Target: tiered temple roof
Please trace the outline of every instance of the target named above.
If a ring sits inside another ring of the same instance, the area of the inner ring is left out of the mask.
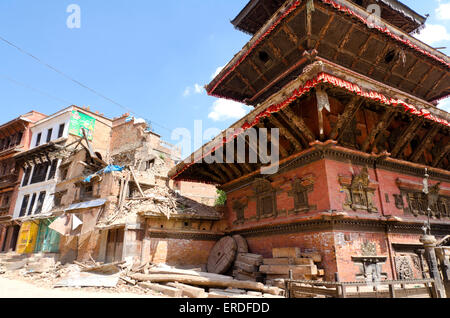
[[[170,174],[173,179],[195,180],[225,185],[250,176],[260,174],[263,163],[238,163],[208,164],[201,159],[220,151],[226,156],[226,144],[241,136],[250,128],[280,128],[279,152],[281,166],[294,160],[304,160],[315,153],[333,156],[349,156],[388,167],[401,166],[421,174],[427,166],[434,177],[449,178],[450,118],[448,113],[435,107],[436,101],[450,94],[450,58],[412,37],[404,31],[382,19],[374,22],[367,11],[347,0],[312,0],[306,1],[288,0],[265,23],[248,43],[206,88],[210,95],[234,100],[255,106],[253,111],[230,127],[233,131],[224,138],[220,136],[192,155],[189,163],[180,163]],[[250,158],[250,152],[259,152],[246,142],[246,158]],[[251,0],[243,17],[255,10]],[[269,132],[268,150],[272,145]]]

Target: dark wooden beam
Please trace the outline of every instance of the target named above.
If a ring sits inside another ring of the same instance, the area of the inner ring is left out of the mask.
[[[417,129],[423,124],[423,119],[421,119],[413,118],[413,119],[409,126],[406,128],[397,142],[394,148],[391,152],[392,157],[395,158],[399,156],[402,152],[404,148],[414,137],[417,133]]]
[[[246,78],[236,69],[235,71],[238,76],[246,85],[252,92],[254,94],[256,94],[257,91],[255,89],[247,79],[248,78]],[[245,92],[245,87],[244,90]],[[241,93],[242,95],[242,92]]]
[[[223,180],[218,176],[213,173],[206,168],[206,166],[205,166],[201,169],[199,169],[199,173],[202,174],[207,177],[220,184],[223,183]]]
[[[243,175],[241,171],[234,165],[236,164],[230,163],[226,165],[228,168],[232,170],[236,177],[237,178],[241,177]]]
[[[450,151],[450,144],[447,144],[441,151],[434,159],[432,165],[434,167],[438,167],[441,162]]]
[[[304,136],[299,130],[286,115],[286,114],[281,111],[276,114],[286,123],[286,127],[289,129],[294,132],[297,137],[296,140],[300,140],[301,144],[302,144],[302,148],[307,148],[309,147],[309,143]]]
[[[208,167],[217,175],[224,181],[226,181],[223,183],[229,182],[227,181],[231,180],[225,173],[214,164],[209,164],[209,166]],[[217,165],[221,165],[219,164],[217,164]]]
[[[375,61],[369,70],[368,73],[369,76],[373,74],[373,72],[386,55],[391,47],[389,42],[387,42],[381,54],[378,55]]]
[[[355,24],[352,24],[349,30],[345,36],[343,40],[339,46],[337,46],[336,51],[336,52],[333,57],[333,60],[336,60],[338,56],[341,51],[345,46],[348,42],[350,38],[352,33],[356,27]]]
[[[282,29],[286,34],[291,42],[297,47],[298,47],[299,41],[298,39],[291,30],[285,23],[282,27]]]
[[[286,157],[289,155],[287,150],[278,142],[278,146],[280,153],[282,157]],[[267,133],[268,147],[271,145],[272,141],[272,136],[269,128],[267,131]],[[261,123],[260,123],[256,126],[259,128],[267,128]]]
[[[410,161],[416,162],[419,160],[423,153],[426,148],[430,145],[440,129],[439,125],[434,125],[434,127],[427,132],[421,143],[410,157]]]
[[[322,29],[319,35],[319,39],[316,44],[315,47],[316,51],[317,50],[319,46],[329,29],[333,21],[334,21],[335,15],[330,15],[328,20],[326,24]]]
[[[312,23],[313,25],[312,18],[312,12],[314,5],[314,0],[306,0],[306,32],[307,36],[306,45],[307,50],[311,50],[313,48],[312,41]]]
[[[374,38],[375,36],[373,33],[369,35],[369,36],[360,49],[356,55],[351,66],[351,69],[355,69],[354,68],[362,55],[367,49],[369,45],[370,40]]]
[[[280,61],[286,66],[289,66],[289,62],[285,59],[281,51],[271,40],[267,40],[267,43],[272,50],[276,58]]]
[[[286,128],[281,123],[274,115],[273,115],[269,117],[269,121],[276,127],[280,129],[280,135],[284,136],[292,145],[295,149],[296,150],[301,150],[302,146],[295,136]]]
[[[267,78],[265,77],[263,73],[254,62],[250,59],[247,60],[249,64],[255,71],[261,79],[263,79],[266,83],[269,82]]]
[[[369,149],[371,145],[376,145],[380,133],[389,127],[395,117],[396,113],[393,108],[387,108],[384,113],[383,115],[378,122],[378,124],[371,131],[369,135],[364,142],[361,148],[363,152],[367,152]]]
[[[447,76],[447,72],[444,72],[442,76],[440,78],[433,86],[426,95],[425,98],[426,99],[432,96],[433,93],[440,84],[446,77]]]
[[[434,69],[436,67],[432,66],[431,66],[427,72],[421,79],[417,85],[415,87],[412,92],[414,95],[416,92],[425,82]]]
[[[291,121],[305,137],[308,142],[313,142],[316,140],[316,136],[314,134],[309,128],[300,116],[298,116],[293,112],[289,106],[285,107],[282,111]]]
[[[345,107],[343,114],[338,116],[338,120],[329,137],[330,139],[335,140],[340,137],[342,131],[344,131],[351,122],[363,103],[363,99],[358,96],[354,96],[350,101]]]

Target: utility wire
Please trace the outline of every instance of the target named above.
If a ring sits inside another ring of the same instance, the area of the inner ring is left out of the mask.
[[[50,98],[56,100],[65,104],[70,104],[72,103],[60,98],[41,90],[24,83],[18,81],[8,76],[0,74],[0,77],[19,86],[32,90],[40,94]]]
[[[78,85],[88,90],[94,94],[120,107],[129,113],[142,117],[138,114],[127,107],[121,104],[106,96],[75,79],[63,72],[49,64],[43,61],[34,55],[28,52],[11,42],[1,36],[0,35],[0,40],[13,47],[22,53],[30,57],[39,63],[43,65]],[[154,124],[160,127],[169,131],[173,131],[166,127],[155,122],[151,121],[150,124]]]

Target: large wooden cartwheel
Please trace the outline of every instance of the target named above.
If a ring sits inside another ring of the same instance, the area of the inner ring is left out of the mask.
[[[208,259],[207,270],[211,273],[222,274],[226,273],[233,263],[235,259],[237,252],[237,244],[233,238],[228,236],[221,239],[212,249]]]
[[[240,235],[234,235],[233,238],[237,244],[237,253],[243,253],[245,254],[249,252],[248,245],[248,244],[245,238]]]

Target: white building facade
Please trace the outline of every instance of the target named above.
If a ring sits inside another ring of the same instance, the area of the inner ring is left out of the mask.
[[[38,215],[44,215],[52,210],[54,203],[54,195],[57,182],[59,167],[61,159],[54,158],[46,152],[52,144],[64,143],[68,139],[70,121],[72,117],[72,106],[57,113],[38,122],[31,128],[32,134],[30,148],[27,152],[27,154],[39,153],[39,156],[33,156],[33,158],[25,161],[24,173],[19,190],[13,217],[15,219],[20,219]]]

